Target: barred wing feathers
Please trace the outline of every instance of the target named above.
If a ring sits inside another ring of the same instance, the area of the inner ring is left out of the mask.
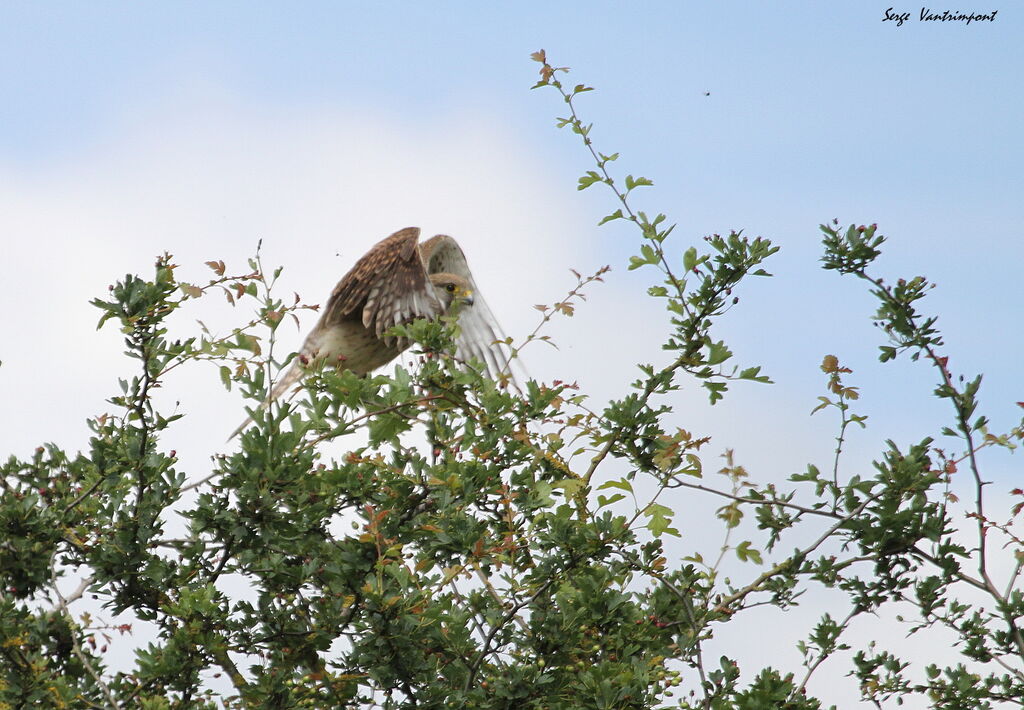
[[[384,336],[385,332],[396,325],[418,318],[431,318],[440,314],[442,308],[427,277],[417,244],[420,232],[419,228],[411,227],[399,231],[378,243],[358,261],[336,286],[325,308],[323,325],[330,327],[344,320],[358,319],[388,346],[405,346],[392,336]]]
[[[460,333],[456,340],[457,357],[464,361],[475,359],[484,364],[488,375],[496,381],[501,381],[503,376],[515,383],[509,358],[504,342],[505,337],[475,282],[464,254],[455,239],[446,235],[437,235],[421,244],[420,249],[427,274],[448,273],[460,276],[471,284],[474,301],[471,307],[460,309],[458,321]]]
[[[303,377],[308,359],[345,349],[334,340],[339,332],[350,338],[354,337],[351,328],[339,327],[359,322],[377,342],[369,356],[363,350],[363,362],[367,371],[396,357],[409,343],[402,339],[384,334],[393,327],[420,318],[434,318],[443,313],[444,308],[429,278],[431,274],[446,273],[460,276],[468,282],[473,292],[474,305],[461,309],[459,316],[459,335],[456,340],[457,357],[463,362],[474,358],[484,364],[490,377],[497,381],[507,379],[517,386],[503,342],[504,338],[492,313],[480,295],[461,249],[452,237],[438,235],[418,245],[420,230],[413,226],[394,233],[371,248],[336,285],[329,298],[320,319],[305,341],[300,356],[294,360],[290,369],[260,406],[264,409]],[[232,436],[236,435],[250,423],[250,418]]]

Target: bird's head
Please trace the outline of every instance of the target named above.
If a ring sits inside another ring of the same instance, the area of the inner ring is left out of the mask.
[[[469,281],[461,276],[449,273],[436,273],[429,276],[438,298],[447,311],[457,300],[466,306],[472,306],[474,301],[473,287]]]

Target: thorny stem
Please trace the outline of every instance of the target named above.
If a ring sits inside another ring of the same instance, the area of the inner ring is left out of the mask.
[[[150,371],[150,364],[152,355],[151,348],[148,343],[141,342],[141,351],[143,374],[142,388],[135,401],[133,408],[139,419],[141,431],[141,437],[139,449],[139,456],[136,467],[137,479],[136,484],[137,488],[133,520],[135,525],[136,539],[141,519],[141,505],[146,486],[146,478],[144,472],[144,462],[146,458],[150,429],[150,424],[146,414],[145,404],[148,400],[148,394],[152,381]]]
[[[586,147],[604,178],[603,182],[612,190],[628,216],[628,220],[639,225],[640,220],[628,202],[627,194],[620,191],[606,168],[607,160],[602,159],[594,147],[592,142],[576,112],[573,100],[575,93],[571,94],[566,92],[559,81],[552,79],[548,83],[556,89],[562,96],[570,111],[571,117],[569,123],[581,137]],[[655,243],[656,251],[662,268],[676,290],[683,308],[689,313],[689,306],[684,298],[682,282],[676,278],[664,253],[660,248],[656,240],[652,239],[642,226],[645,238]],[[545,63],[546,69],[551,67]]]
[[[847,416],[848,405],[844,401],[844,395],[839,393],[839,408],[841,415],[841,425],[837,440],[837,445],[835,451],[833,467],[833,483],[837,490],[839,486],[838,477],[838,472],[843,446],[845,442],[845,432],[850,422]]]
[[[984,582],[963,572],[958,570],[952,574],[961,581],[980,590],[988,592],[989,589]],[[914,547],[909,551],[913,554],[931,563],[942,570],[943,567],[941,561],[931,554]]]
[[[602,267],[595,273],[584,278],[574,271],[573,272],[577,277],[578,283],[562,300],[551,307],[543,306],[537,306],[538,310],[542,308],[543,316],[540,322],[532,332],[526,337],[522,343],[512,349],[512,358],[516,357],[521,350],[529,343],[539,339],[538,334],[557,312],[565,312],[565,309],[573,299],[587,300],[582,291],[587,286],[596,281],[603,281],[603,275],[612,269],[607,265]]]

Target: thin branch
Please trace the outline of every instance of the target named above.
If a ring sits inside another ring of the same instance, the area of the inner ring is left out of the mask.
[[[472,665],[464,686],[464,691],[468,691],[474,680],[481,664],[490,649],[490,645],[497,632],[516,616],[520,610],[532,603],[556,581],[557,576],[553,576],[544,583],[536,592],[527,599],[512,606],[499,622],[494,625],[484,640],[484,644]]]
[[[446,400],[455,405],[463,404],[453,400],[445,394],[426,395],[392,405],[378,410],[368,411],[344,423],[343,427],[327,432],[304,443],[302,448],[310,448],[323,441],[336,437],[358,423],[371,417],[378,416],[412,406],[421,406],[429,402],[439,400]]]
[[[73,652],[96,683],[106,697],[109,707],[115,710],[120,710],[120,706],[117,702],[110,688],[103,680],[81,648],[76,635],[76,624],[69,610],[69,603],[80,597],[91,580],[86,578],[70,599],[65,598],[60,591],[58,584],[54,557],[51,557],[50,562],[51,584],[58,601],[56,610],[67,617],[67,621],[69,625]]]
[[[608,440],[598,453],[593,458],[590,466],[582,478],[584,485],[589,485],[592,477],[596,470],[608,455],[611,451],[618,438],[622,434],[617,430],[610,435]]]
[[[531,333],[524,339],[522,343],[512,348],[512,356],[516,357],[522,349],[535,340],[545,340],[557,348],[547,337],[539,338],[538,334],[556,313],[565,313],[559,306],[564,306],[574,299],[585,301],[586,297],[582,292],[583,288],[596,281],[603,281],[602,275],[611,270],[610,265],[605,265],[593,274],[583,278],[577,272],[573,271],[578,280],[577,284],[562,300],[551,307],[541,306],[543,315],[541,321]]]
[[[191,484],[186,485],[179,489],[179,494],[184,493],[188,491],[199,487],[210,481],[223,473],[222,471],[215,471],[207,476]]]
[[[449,579],[448,584],[451,588],[456,599],[458,599],[467,609],[471,608],[466,597],[461,592],[455,584],[456,574]],[[468,615],[476,631],[479,635],[482,641],[487,635],[482,622],[478,620],[476,614],[472,613]]]
[[[848,405],[843,401],[844,397],[842,393],[838,393],[839,403],[838,407],[841,413],[841,425],[839,434],[837,438],[837,445],[835,452],[833,466],[833,485],[838,489],[839,485],[838,480],[838,473],[841,457],[843,445],[845,441],[845,432],[850,422],[847,416]]]
[[[812,675],[822,663],[830,657],[833,653],[827,653],[821,648],[821,652],[817,659],[809,666],[803,679],[799,685],[789,696],[794,699],[802,696],[809,681]],[[845,630],[853,618],[861,612],[855,607],[848,614],[839,626],[839,630],[836,635],[837,639]]]
[[[775,565],[770,569],[763,573],[752,583],[732,594],[722,598],[716,604],[717,609],[728,613],[728,607],[734,603],[743,599],[751,593],[759,589],[763,583],[782,572],[791,566],[794,557],[804,558],[827,540],[844,525],[858,516],[867,506],[878,498],[882,494],[876,494],[866,498],[855,510],[840,519],[826,530],[815,542]]]
[[[989,587],[982,581],[963,572],[958,570],[953,574],[956,578],[982,591],[989,592]],[[938,558],[914,546],[909,552],[922,558],[940,568],[944,568]]]
[[[66,608],[72,603],[81,598],[86,590],[93,583],[93,578],[91,575],[83,578],[74,592],[62,598],[58,608]]]
[[[64,511],[65,513],[69,512],[79,505],[82,501],[93,493],[106,479],[106,475],[100,475],[94,483],[85,490],[75,499],[65,507]]]
[[[500,607],[504,606],[505,602],[491,583],[489,579],[485,576],[479,564],[473,560],[473,567],[479,579],[499,606]],[[529,634],[529,629],[524,620],[517,615],[511,619],[517,622],[520,627],[525,633]]]
[[[570,110],[571,116],[570,124],[580,134],[585,145],[604,178],[603,182],[607,184],[625,210],[630,221],[640,226],[643,233],[644,238],[653,243],[662,268],[669,281],[675,289],[680,303],[686,312],[690,313],[690,307],[685,298],[683,283],[674,276],[669,262],[658,242],[651,238],[632,209],[628,201],[628,191],[624,193],[619,190],[606,167],[608,161],[600,157],[576,112],[573,100],[575,94],[567,94],[560,83],[556,80],[551,83],[563,97]]]
[[[1024,657],[1024,636],[1007,606],[1007,599],[998,589],[989,574],[987,549],[989,524],[984,513],[984,488],[987,483],[982,478],[977,460],[977,450],[967,412],[961,401],[961,392],[955,385],[951,374],[947,367],[947,359],[939,355],[934,348],[935,340],[921,340],[914,342],[909,340],[904,344],[908,347],[914,346],[923,351],[940,373],[944,387],[948,392],[954,408],[958,427],[966,444],[966,454],[975,485],[975,510],[973,515],[977,520],[978,550],[978,572],[986,592],[997,602],[1019,655]],[[879,279],[871,278],[863,268],[854,273],[875,286],[877,294],[895,308],[902,308],[908,321],[914,328],[918,328],[915,318],[892,293],[891,289]]]
[[[841,519],[844,517],[838,513],[824,509],[817,509],[775,499],[758,499],[741,496],[698,484],[690,483],[677,478],[670,487],[684,487],[705,492],[739,502],[763,506],[775,506],[797,510],[802,513],[835,519]]]
[[[683,592],[658,571],[643,564],[635,553],[629,552],[617,548],[614,552],[635,565],[641,570],[656,579],[674,594],[679,600],[689,623],[693,634],[693,661],[701,681],[701,686],[704,696],[702,704],[705,708],[711,708],[711,699],[708,693],[708,683],[703,663],[700,633],[697,620],[694,614],[692,598]],[[670,622],[665,625],[669,627],[677,625],[682,622]]]
[[[1004,595],[1002,596],[1007,599],[1013,590],[1016,581],[1024,565],[1024,559],[1018,556],[1013,570],[1009,577]]]

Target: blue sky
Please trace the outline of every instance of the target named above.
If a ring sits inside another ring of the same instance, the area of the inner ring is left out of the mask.
[[[563,108],[553,93],[528,91],[537,70],[528,53],[543,46],[555,63],[573,67],[573,79],[599,87],[579,104],[604,152],[621,151],[620,169],[656,181],[638,205],[676,220],[679,252],[705,234],[736,229],[770,237],[784,248],[774,262],[775,281],[755,285],[743,311],[732,316],[738,345],[749,344],[747,361],[765,362],[776,378],[801,380],[826,350],[870,365],[870,302],[857,286],[817,270],[819,221],[877,221],[891,238],[882,268],[894,276],[923,273],[941,285],[932,300],[967,372],[985,370],[1000,399],[991,404],[1012,418],[1017,357],[1024,342],[1017,324],[1022,291],[1016,273],[1024,253],[1017,216],[1024,188],[1022,158],[1021,21],[1013,7],[1002,8],[995,23],[922,23],[913,18],[901,27],[882,21],[886,3],[640,3],[411,3],[51,2],[7,4],[0,11],[0,135],[0,174],[8,185],[89,184],[93,175],[119,176],[149,196],[169,189],[191,203],[189,179],[210,170],[206,162],[252,159],[244,171],[275,172],[278,164],[254,158],[276,123],[299,135],[348,116],[361,125],[334,140],[339,149],[364,142],[354,132],[378,131],[384,150],[392,136],[426,147],[444,142],[428,170],[420,155],[408,159],[442,184],[448,180],[444,155],[466,149],[477,181],[519,179],[543,195],[545,211],[559,207],[569,226],[550,229],[527,220],[537,254],[562,248],[568,257],[551,272],[623,265],[635,242],[619,225],[596,229],[592,222],[612,207],[606,194],[574,192],[575,177],[590,165],[572,137],[551,127]],[[163,165],[146,151],[169,142],[170,133],[194,160],[168,187],[144,169]],[[259,235],[274,245],[257,218],[228,209],[216,219],[231,226],[202,237],[209,246],[232,230],[249,253]],[[170,236],[137,231],[129,237],[142,253],[181,252],[202,215]],[[343,271],[357,250],[404,223],[398,217],[351,241],[332,268]],[[396,187],[383,172],[372,186],[385,212]],[[9,226],[3,238],[36,244],[72,235],[24,234]],[[904,381],[898,367],[872,372],[890,388]],[[245,144],[218,151],[248,129],[246,120],[261,125]],[[449,193],[442,214],[473,210]],[[537,202],[501,207],[510,212],[540,214]],[[357,171],[376,163],[371,151],[345,168]],[[51,206],[74,222],[75,208],[65,201]],[[790,329],[791,352],[780,352],[778,334]],[[615,286],[643,280],[618,269]],[[490,214],[502,200],[498,189],[486,195]],[[253,184],[243,203],[266,200]],[[108,220],[99,239],[115,242]],[[444,221],[423,229],[450,232]],[[302,294],[314,301],[320,283]],[[101,281],[124,271],[120,262]],[[494,151],[473,143],[492,139]]]
[[[601,151],[622,153],[617,169],[653,179],[656,187],[638,195],[637,206],[679,223],[669,248],[680,253],[707,234],[735,229],[770,238],[783,248],[769,266],[776,278],[751,283],[720,329],[742,364],[764,364],[777,386],[740,388],[724,404],[709,410],[698,391],[683,391],[675,403],[682,427],[707,429],[761,480],[775,480],[831,455],[833,422],[806,416],[823,390],[820,357],[832,352],[854,368],[871,428],[850,444],[853,464],[871,461],[885,438],[915,442],[946,422],[946,407],[929,396],[935,378],[919,364],[878,365],[872,303],[861,286],[818,269],[820,221],[877,222],[890,239],[879,273],[889,278],[923,274],[940,285],[927,300],[948,337],[951,368],[986,375],[982,404],[1000,430],[1019,422],[1022,295],[1024,163],[1021,15],[1013,2],[1001,7],[995,23],[921,23],[916,4],[903,27],[882,20],[886,2],[600,2],[492,3],[49,2],[0,4],[0,244],[0,290],[10,322],[0,343],[0,382],[10,401],[0,419],[4,450],[24,455],[44,439],[79,447],[88,439],[82,419],[100,412],[125,366],[116,332],[94,330],[96,312],[86,303],[126,271],[147,273],[153,256],[168,249],[198,279],[206,258],[242,265],[262,238],[267,262],[285,265],[284,287],[318,303],[366,247],[396,229],[413,224],[460,239],[486,296],[510,335],[521,337],[536,325],[535,303],[554,303],[574,284],[567,269],[589,272],[606,263],[615,269],[573,319],[552,324],[562,350],[527,352],[529,371],[542,379],[578,379],[596,399],[623,394],[637,360],[657,360],[662,312],[641,295],[648,276],[624,270],[636,237],[622,225],[595,226],[615,205],[596,188],[577,193],[576,177],[591,166],[573,136],[553,126],[565,108],[549,90],[529,91],[538,70],[528,54],[543,47],[553,63],[572,67],[571,80],[597,87],[578,104]],[[176,391],[188,416],[168,443],[193,454],[197,470],[241,418],[238,397],[220,392],[213,371],[184,376]],[[991,475],[1009,486],[1021,475],[1017,459],[991,458]],[[202,311],[198,316],[228,327],[246,314]],[[283,335],[289,348],[302,341],[298,331]]]

